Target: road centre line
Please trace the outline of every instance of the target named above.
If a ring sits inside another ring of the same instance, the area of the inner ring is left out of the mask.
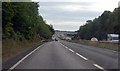
[[[107,71],[105,70],[104,69],[104,68],[97,64],[93,64],[94,66],[104,71]]]
[[[65,47],[67,47],[61,43],[60,44]]]
[[[75,52],[71,49],[68,49],[72,52]]]
[[[42,46],[44,45],[41,45],[39,46],[28,54],[20,60],[9,69],[12,70],[16,67],[24,60],[33,53],[37,50]]]
[[[67,49],[69,49],[69,48],[61,43],[60,44]]]
[[[69,48],[65,46],[66,49],[70,49]]]
[[[77,53],[75,54],[77,55],[85,60],[89,60],[87,58]],[[61,43],[60,44],[62,45],[66,48],[67,47],[67,50],[68,48],[71,52],[75,52],[73,50],[64,45]]]
[[[15,69],[15,67],[16,67],[24,60],[33,53],[41,47],[44,45],[41,45],[39,46],[28,54],[20,60],[10,68],[8,69],[11,70]],[[103,70],[105,69],[97,64],[93,64],[94,66],[104,71],[105,71],[107,70]],[[84,60],[88,60],[88,59],[78,53],[75,54],[77,55],[84,59]],[[67,47],[61,43],[60,44],[62,45],[66,48],[70,50],[71,52],[75,52],[73,50]]]
[[[106,71],[104,68],[97,64],[92,64],[99,69],[104,70],[102,71]],[[85,60],[89,60],[87,58],[83,56],[78,53],[75,54],[77,55]],[[66,48],[72,52],[76,52],[74,51],[61,43],[60,44],[62,45]]]
[[[78,53],[75,54],[77,55],[85,60],[89,60],[87,58],[83,56]]]

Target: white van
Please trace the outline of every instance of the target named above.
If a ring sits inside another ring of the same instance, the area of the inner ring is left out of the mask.
[[[108,42],[117,43],[119,42],[119,35],[117,34],[108,34],[107,36],[107,40]]]

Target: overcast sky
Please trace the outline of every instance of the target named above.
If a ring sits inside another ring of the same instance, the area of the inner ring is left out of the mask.
[[[115,10],[113,9],[118,7],[118,4],[119,0],[32,0],[38,2],[39,2],[40,7],[39,8],[39,12],[40,14],[48,24],[52,24],[55,30],[70,31],[74,31],[78,30],[81,25],[85,24],[87,20],[92,20],[97,17],[101,15],[105,10],[114,11],[112,10]]]

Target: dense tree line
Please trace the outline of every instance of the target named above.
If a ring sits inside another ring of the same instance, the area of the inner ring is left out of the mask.
[[[110,33],[116,34],[120,34],[120,6],[119,8],[115,8],[113,12],[108,11],[104,11],[100,17],[99,15],[99,17],[92,20],[90,20],[86,21],[86,24],[79,27],[81,28],[78,30],[78,34],[81,39],[85,39],[89,40],[93,37],[95,37],[99,39],[99,40],[103,40],[107,38],[107,34],[112,34]]]
[[[54,30],[52,26],[47,24],[46,23],[42,17],[42,16],[39,15],[38,11],[38,7],[39,7],[38,3],[30,2],[6,2],[2,3],[2,23],[3,39],[11,39],[20,40],[27,39],[31,39],[38,35],[41,37],[48,39],[51,38],[51,37],[54,32]]]

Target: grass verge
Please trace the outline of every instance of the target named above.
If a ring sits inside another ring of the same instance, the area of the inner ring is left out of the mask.
[[[112,43],[102,42],[96,41],[84,40],[69,40],[69,42],[77,43],[85,45],[97,47],[111,49],[112,50],[119,51],[118,47],[120,47],[120,45]]]
[[[2,40],[2,61],[3,63],[10,59],[11,58],[15,56],[23,51],[31,48],[41,43],[41,38],[35,37],[37,38],[31,39],[33,40],[29,40],[17,41],[8,39],[6,40]]]

